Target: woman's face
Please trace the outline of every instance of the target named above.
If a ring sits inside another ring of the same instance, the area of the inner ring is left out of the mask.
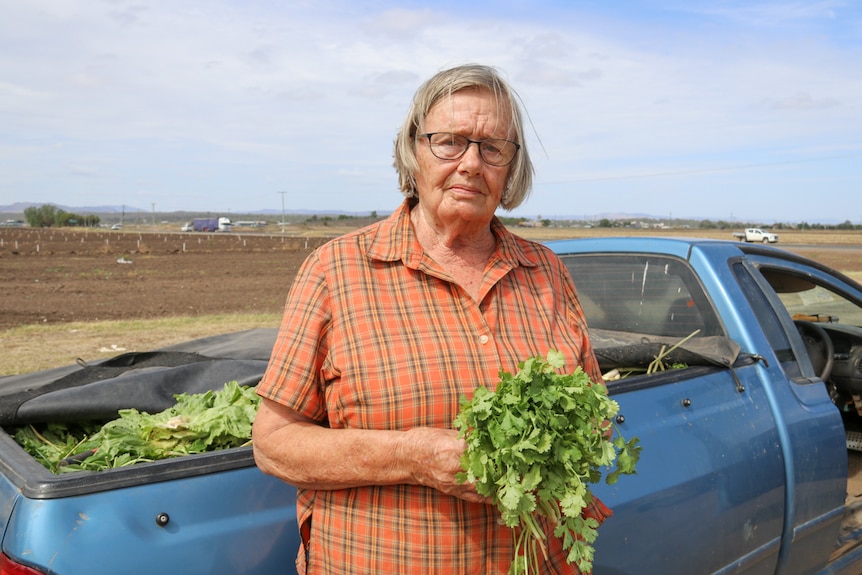
[[[470,144],[465,154],[456,160],[441,160],[431,153],[427,138],[418,138],[415,144],[419,169],[415,176],[420,206],[440,224],[454,223],[481,225],[489,224],[500,202],[505,187],[510,166],[494,166],[485,163],[480,156],[478,145]],[[512,139],[511,129],[505,109],[500,110],[500,105],[491,92],[483,89],[466,89],[454,93],[435,104],[426,116],[421,133],[449,132],[477,141],[493,138]]]

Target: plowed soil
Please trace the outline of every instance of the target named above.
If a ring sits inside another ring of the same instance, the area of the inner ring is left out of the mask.
[[[19,228],[0,231],[0,329],[29,324],[202,315],[239,312],[280,313],[289,287],[301,263],[310,251],[328,239],[246,234],[142,234],[126,232],[93,232]]]
[[[329,239],[318,232],[312,237],[271,234],[237,233],[141,233],[129,231],[87,231],[60,229],[0,228],[0,330],[29,324],[207,315],[225,313],[281,313],[287,292],[301,263],[313,249]],[[780,245],[844,272],[862,272],[862,235],[853,234],[854,245],[821,244],[814,241]],[[727,237],[729,232],[723,231],[719,237]]]

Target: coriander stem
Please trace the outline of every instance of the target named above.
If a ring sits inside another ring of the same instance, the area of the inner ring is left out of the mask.
[[[55,444],[50,441],[38,432],[36,428],[31,424],[29,426],[32,431],[36,436],[36,437],[44,443],[53,447],[57,449],[59,449]]]

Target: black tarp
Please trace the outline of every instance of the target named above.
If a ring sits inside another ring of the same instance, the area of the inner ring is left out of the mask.
[[[277,329],[256,329],[198,339],[153,351],[127,353],[102,361],[33,373],[0,378],[0,426],[30,423],[114,419],[119,409],[133,408],[152,413],[161,411],[175,404],[174,395],[181,393],[191,394],[220,389],[228,382],[235,380],[244,385],[256,385],[264,373],[277,333]]]
[[[250,330],[198,339],[154,351],[126,353],[103,361],[21,375],[0,378],[0,425],[114,419],[119,409],[133,408],[152,413],[161,411],[175,404],[174,394],[197,393],[220,389],[228,382],[235,380],[244,385],[256,385],[265,371],[277,333],[275,328]],[[619,367],[646,367],[664,350],[682,341],[677,338],[595,329],[590,331],[590,339],[603,370]],[[692,337],[664,359],[666,364],[677,362],[693,365],[732,366],[739,352],[739,345],[725,337]]]
[[[664,364],[680,363],[695,366],[711,365],[723,367],[731,367],[739,356],[740,346],[728,337],[716,336],[682,338],[599,329],[590,330],[590,340],[597,358],[604,371],[613,368],[639,368],[646,367],[661,355]]]

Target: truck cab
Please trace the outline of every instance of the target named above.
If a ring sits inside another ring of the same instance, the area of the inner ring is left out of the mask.
[[[594,573],[857,573],[862,556],[859,543],[855,467],[848,467],[847,436],[862,420],[852,407],[852,386],[836,390],[837,373],[854,372],[862,344],[862,286],[809,260],[772,248],[728,242],[612,238],[549,243],[565,262],[574,279],[590,327],[591,339],[604,372],[611,368],[628,371],[628,377],[606,382],[611,395],[622,406],[617,423],[625,437],[639,436],[643,449],[637,477],[623,479],[613,487],[596,484],[595,493],[615,511],[599,531]],[[837,360],[822,335],[809,335],[809,323],[829,331],[839,343],[841,368],[826,369]],[[687,338],[684,342],[656,366],[655,359]],[[832,306],[842,307],[842,322],[838,322]]]

